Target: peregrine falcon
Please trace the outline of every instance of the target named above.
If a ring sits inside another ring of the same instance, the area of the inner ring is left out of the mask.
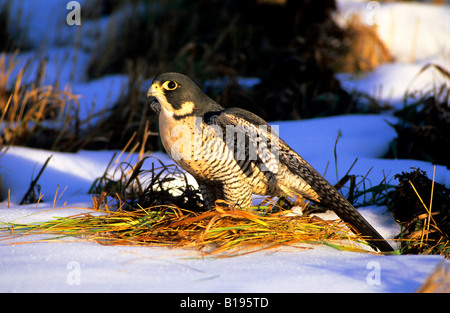
[[[159,127],[162,144],[167,152],[177,164],[192,175],[197,181],[203,198],[208,207],[213,206],[216,200],[221,199],[236,207],[243,208],[251,206],[253,194],[276,196],[302,196],[332,210],[356,232],[365,237],[372,247],[381,251],[393,251],[393,249],[383,238],[341,194],[307,162],[281,139],[273,129],[263,119],[248,111],[238,108],[224,108],[210,98],[187,76],[177,73],[164,73],[154,79],[146,96],[155,98],[151,105],[152,109],[159,114]]]

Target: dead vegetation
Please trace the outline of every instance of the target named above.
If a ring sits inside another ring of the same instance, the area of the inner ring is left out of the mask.
[[[399,237],[401,240],[401,249],[403,254],[434,254],[443,255],[448,258],[450,255],[450,190],[444,186],[428,178],[425,172],[418,169],[411,172],[399,174],[395,176],[399,180],[399,184],[391,194],[390,207],[396,220],[402,225],[402,231]]]
[[[143,143],[138,147],[140,158],[134,165],[118,161],[125,152],[125,148],[117,158],[115,153],[102,176],[95,180],[89,191],[92,195],[94,212],[103,214],[86,213],[35,224],[7,224],[5,230],[9,232],[9,237],[37,234],[53,235],[55,239],[70,236],[90,240],[109,245],[135,245],[166,246],[198,249],[205,253],[226,257],[239,255],[286,245],[298,248],[310,248],[310,244],[324,244],[341,250],[366,252],[364,238],[355,234],[340,220],[323,220],[315,214],[323,212],[319,207],[300,198],[294,199],[283,197],[276,199],[266,199],[258,206],[240,210],[231,207],[223,201],[217,201],[214,208],[206,211],[199,191],[190,183],[186,174],[175,165],[166,165],[153,157],[144,155]],[[369,201],[375,203],[379,201],[378,189],[374,187],[366,190],[365,176],[356,182],[357,178],[346,173],[336,187],[340,189],[350,180],[354,186],[350,188],[349,196],[356,199],[372,195]],[[297,207],[302,207],[302,214],[293,213]],[[33,190],[39,176],[31,184],[29,189]]]
[[[156,150],[158,143],[156,136],[150,137],[156,130],[156,116],[149,111],[142,85],[143,78],[137,74],[135,68],[130,64],[129,71],[130,79],[127,87],[128,93],[121,96],[115,106],[108,110],[100,112],[100,122],[96,124],[91,123],[92,119],[99,116],[91,115],[84,119],[80,118],[80,110],[79,95],[74,94],[69,86],[65,86],[63,90],[57,85],[45,85],[41,83],[46,71],[46,61],[42,60],[36,78],[30,83],[25,83],[23,78],[28,66],[22,67],[11,85],[12,72],[16,70],[18,62],[15,55],[0,54],[0,121],[2,126],[0,134],[0,147],[12,145],[24,146],[58,151],[73,152],[82,149],[98,150],[103,149],[121,149],[129,142],[130,149],[139,144],[141,139],[145,140],[148,144],[147,148]]]
[[[419,293],[450,293],[450,270],[448,265],[444,261],[439,265],[436,268],[429,276],[423,284],[416,292]]]
[[[42,62],[34,83],[23,83],[23,76],[26,68],[21,68],[11,88],[7,87],[10,76],[17,64],[14,56],[7,59],[3,53],[0,57],[0,104],[2,131],[0,135],[0,146],[17,145],[56,150],[60,147],[67,147],[77,136],[79,132],[79,126],[77,112],[79,106],[78,97],[67,88],[60,90],[58,86],[40,86],[40,78],[45,72],[45,61]],[[71,150],[65,148],[61,150]]]
[[[339,55],[334,65],[336,72],[344,72],[355,73],[368,72],[376,69],[379,65],[392,62],[393,58],[386,45],[382,42],[377,33],[377,25],[368,25],[362,22],[360,15],[353,15],[349,20],[344,27],[345,36],[343,46],[344,52]]]
[[[450,168],[450,150],[443,147],[450,147],[450,102],[450,72],[441,66],[434,64],[426,64],[416,76],[418,77],[426,72],[433,70],[445,80],[440,84],[434,84],[426,90],[410,90],[405,93],[405,107],[394,114],[399,117],[399,122],[394,127],[398,136],[391,144],[387,157],[425,160],[429,162],[445,165]]]
[[[191,211],[199,211],[204,210],[203,203],[200,197],[198,190],[189,183],[186,174],[175,165],[165,165],[161,161],[151,157],[142,157],[134,166],[125,162],[116,165],[113,175],[108,174],[109,168],[106,169],[104,175],[96,180],[90,189],[90,193],[92,193],[94,198],[94,209],[101,210],[106,210],[112,206],[120,210],[129,211],[133,211],[142,208],[165,206],[176,206]],[[142,169],[144,162],[151,160],[151,169]],[[111,167],[115,155],[110,163]]]
[[[278,247],[282,245],[290,245],[302,249],[310,247],[306,244],[325,244],[339,249],[351,251],[366,251],[361,248],[362,239],[351,233],[347,227],[335,221],[327,221],[307,216],[289,217],[278,214],[252,212],[231,209],[221,205],[205,212],[194,212],[181,209],[172,205],[146,208],[134,211],[124,211],[110,212],[105,215],[90,214],[86,213],[35,224],[8,224],[4,230],[8,233],[7,238],[38,234],[53,235],[55,240],[65,237],[77,237],[83,240],[92,240],[105,245],[141,245],[186,248],[194,248],[209,254],[215,254],[220,257],[229,257]]]
[[[230,257],[286,245],[301,249],[310,248],[309,244],[324,244],[339,249],[351,251],[364,251],[364,239],[354,234],[339,220],[323,220],[317,217],[305,215],[289,215],[290,210],[284,209],[276,203],[267,203],[263,205],[242,210],[231,208],[227,203],[218,201],[215,207],[206,211],[197,190],[190,185],[184,173],[175,166],[167,166],[154,159],[150,170],[143,170],[142,166],[146,158],[142,158],[134,167],[127,163],[119,163],[111,175],[106,173],[96,181],[91,188],[95,208],[92,213],[86,213],[35,224],[23,224],[9,223],[1,229],[8,234],[2,235],[5,239],[36,234],[45,234],[56,240],[66,237],[76,237],[82,240],[92,240],[104,245],[141,245],[186,248],[193,248],[218,257]],[[93,214],[100,211],[104,214]]]

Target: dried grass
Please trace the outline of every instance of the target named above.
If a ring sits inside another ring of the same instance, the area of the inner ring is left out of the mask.
[[[56,235],[44,240],[57,239],[73,236],[107,245],[140,245],[198,249],[205,253],[212,254],[222,257],[239,255],[277,247],[284,245],[292,245],[301,243],[316,244],[325,244],[340,249],[355,251],[363,251],[360,245],[362,238],[356,236],[341,222],[322,220],[316,217],[303,216],[291,217],[278,213],[264,213],[259,209],[252,212],[230,208],[219,202],[214,209],[204,212],[195,212],[181,209],[175,206],[160,206],[132,211],[122,211],[112,212],[99,216],[88,213],[52,220],[47,222],[23,225],[19,224],[8,224],[3,230],[8,233],[2,240],[29,235]]]
[[[73,114],[79,111],[79,96],[73,94],[67,86],[64,90],[59,90],[59,86],[41,86],[40,81],[45,74],[46,60],[42,61],[34,83],[24,84],[23,79],[27,66],[21,68],[11,89],[8,88],[7,84],[12,72],[18,64],[14,55],[7,62],[5,53],[0,55],[0,107],[2,127],[0,137],[0,146],[17,145],[24,145],[55,150],[61,147],[65,147],[77,136],[79,123],[77,114]],[[56,126],[47,126],[53,124]]]
[[[450,146],[450,108],[450,71],[442,66],[430,63],[423,66],[410,83],[404,97],[404,107],[394,114],[399,117],[399,121],[396,125],[392,125],[395,129],[398,136],[390,145],[390,150],[386,157],[426,160],[424,161],[450,166],[450,150],[442,148]],[[415,89],[413,85],[419,77],[426,73],[436,75],[437,79],[421,89]]]
[[[401,250],[402,254],[431,254],[444,255],[447,259],[450,255],[450,190],[444,186],[435,182],[434,172],[432,181],[430,180],[423,171],[416,170],[409,173],[404,173],[394,176],[399,180],[400,184],[391,195],[391,207],[394,217],[402,225],[402,232],[399,236],[401,239]]]
[[[377,25],[368,25],[362,22],[360,15],[354,15],[349,20],[345,26],[346,37],[344,43],[347,51],[337,58],[335,65],[336,72],[345,72],[356,73],[372,71],[380,65],[386,63],[392,62],[393,58],[388,49],[378,36],[377,31]]]
[[[293,211],[281,208],[285,201],[272,202],[268,201],[260,206],[241,210],[233,208],[223,201],[217,201],[215,207],[206,211],[197,190],[189,184],[185,173],[174,165],[166,165],[155,159],[150,170],[142,170],[143,164],[149,158],[144,156],[133,166],[125,162],[119,163],[111,175],[107,173],[117,157],[114,155],[103,176],[96,180],[92,187],[94,209],[90,212],[43,222],[27,224],[7,223],[0,224],[0,236],[3,240],[30,235],[51,235],[46,240],[55,240],[67,237],[75,237],[108,245],[138,245],[186,248],[193,248],[221,257],[234,256],[277,247],[284,245],[311,244],[324,244],[340,249],[355,251],[365,251],[360,244],[364,245],[363,238],[352,233],[348,227],[340,220],[330,221],[311,216],[286,214]],[[25,243],[30,241],[19,241]]]
[[[416,292],[419,293],[450,293],[450,267],[446,266],[445,262],[443,262],[437,266],[435,270],[432,272],[424,283]]]
[[[75,95],[67,85],[62,91],[58,84],[43,86],[42,81],[46,71],[46,60],[41,60],[35,79],[30,83],[25,83],[23,79],[30,63],[21,68],[11,88],[8,84],[13,71],[18,67],[17,54],[7,58],[5,54],[0,54],[0,120],[2,127],[0,131],[0,146],[19,145],[57,151],[67,151],[72,152],[82,149],[117,149],[122,147],[133,135],[148,141],[148,137],[151,133],[150,126],[156,127],[155,118],[146,113],[148,106],[143,104],[145,95],[141,87],[143,79],[138,69],[139,64],[134,67],[130,65],[130,82],[128,87],[129,93],[127,97],[122,97],[112,112],[105,110],[89,116],[85,119],[81,119],[79,115],[80,107],[79,99],[81,95]],[[92,125],[92,120],[100,115],[102,122]],[[152,145],[154,149],[157,145],[154,139]],[[133,143],[139,145],[139,141]]]

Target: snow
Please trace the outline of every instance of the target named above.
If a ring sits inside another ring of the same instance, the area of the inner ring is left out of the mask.
[[[354,253],[345,253],[321,247],[305,250],[284,249],[273,252],[256,253],[227,259],[203,258],[196,252],[177,249],[134,247],[103,246],[93,243],[66,242],[57,244],[43,243],[9,246],[8,250],[2,249],[0,278],[2,283],[1,291],[13,292],[17,291],[26,292],[177,292],[330,292],[414,292],[443,258],[435,256],[425,257],[421,256],[383,257]],[[379,282],[370,275],[374,268],[380,268]]]
[[[349,90],[355,90],[367,93],[377,99],[387,101],[398,108],[401,104],[406,91],[422,90],[435,84],[445,83],[450,84],[443,77],[438,75],[433,71],[428,71],[416,77],[423,66],[430,63],[440,65],[446,68],[450,68],[450,25],[448,21],[450,13],[450,5],[434,5],[422,3],[379,3],[375,1],[367,2],[363,1],[339,0],[338,4],[339,12],[338,20],[343,25],[353,14],[358,14],[364,22],[370,25],[376,24],[379,36],[394,58],[396,62],[382,65],[372,72],[361,75],[353,75],[343,74],[339,76],[345,88]]]
[[[301,244],[229,258],[216,258],[194,250],[128,246],[106,246],[76,238],[66,238],[58,242],[46,241],[23,244],[12,244],[18,241],[44,239],[38,235],[30,237],[0,240],[0,292],[288,292],[413,292],[423,283],[428,275],[445,259],[440,256],[411,256],[401,255],[383,256],[366,253],[344,252],[326,246]],[[65,153],[20,147],[10,147],[0,158],[0,175],[3,199],[7,199],[8,188],[11,193],[10,209],[6,200],[0,203],[0,222],[32,223],[80,213],[92,207],[91,197],[87,192],[95,179],[103,174],[115,151],[80,151],[76,153]],[[27,17],[12,21],[10,27],[20,27],[35,49],[16,55],[21,67],[31,60],[25,78],[32,82],[42,58],[47,58],[47,68],[43,83],[52,84],[56,81],[80,95],[80,115],[85,118],[92,112],[101,112],[117,99],[127,84],[127,77],[122,75],[106,76],[94,81],[86,81],[85,70],[89,56],[109,20],[84,22],[81,30],[65,25],[66,1],[47,0],[44,7],[37,1],[21,0],[8,3],[15,15]],[[423,161],[382,159],[396,133],[388,123],[395,123],[395,118],[390,114],[342,116],[296,121],[273,122],[278,128],[281,137],[320,172],[324,173],[327,167],[326,178],[332,183],[336,182],[334,149],[336,138],[340,135],[337,145],[337,169],[339,177],[343,176],[357,158],[351,174],[366,175],[371,184],[378,184],[386,177],[388,182],[395,184],[394,175],[415,167],[426,171],[431,178],[434,165]],[[397,60],[362,76],[340,75],[344,87],[350,90],[364,91],[400,106],[405,91],[409,88],[420,88],[441,78],[436,75],[427,73],[415,78],[423,65],[431,61],[449,68],[448,52],[450,7],[403,3],[384,3],[376,10],[380,36],[386,43]],[[385,238],[393,238],[400,232],[399,227],[385,207],[370,206],[358,209]],[[17,205],[49,155],[53,156],[39,181],[44,202],[39,204]],[[358,11],[367,14],[367,3],[340,0],[341,20],[348,18],[350,12]],[[409,60],[411,46],[410,25],[414,25],[414,20],[418,20],[418,38],[413,61]],[[443,166],[436,166],[436,181],[450,187],[450,170]],[[158,152],[151,154],[167,164],[173,163],[166,154]],[[77,31],[82,31],[82,49],[76,49]],[[241,81],[251,86],[255,79]],[[53,204],[57,188],[59,200]],[[150,168],[150,159],[144,164],[144,168]],[[18,72],[10,76],[10,85]],[[134,154],[129,162],[138,160]],[[52,27],[58,31],[48,32]],[[0,0],[0,6],[7,2]]]

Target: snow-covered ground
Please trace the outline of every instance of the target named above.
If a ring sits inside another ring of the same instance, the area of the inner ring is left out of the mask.
[[[193,250],[126,246],[105,246],[74,238],[56,242],[40,242],[25,244],[9,244],[23,239],[9,239],[0,241],[0,292],[38,291],[57,292],[127,292],[131,291],[170,292],[413,292],[445,258],[438,256],[379,256],[371,254],[339,251],[325,246],[298,245],[309,249],[285,247],[232,258],[217,259]],[[0,222],[13,222],[24,223],[48,220],[56,216],[66,216],[79,213],[82,208],[92,207],[91,199],[87,192],[94,179],[102,175],[114,151],[81,151],[77,153],[62,153],[19,147],[11,147],[0,158],[0,174],[3,199],[7,198],[8,187],[11,192],[11,207],[7,208],[7,201],[0,203]],[[346,88],[364,91],[399,105],[407,87],[434,83],[438,75],[415,77],[423,65],[431,61],[450,69],[450,32],[449,28],[450,7],[418,4],[381,4],[377,11],[381,38],[386,42],[397,61],[380,67],[362,77],[340,76]],[[108,21],[82,25],[82,30],[66,25],[67,1],[47,0],[44,7],[39,1],[19,0],[10,8],[26,18],[10,22],[23,30],[36,49],[16,56],[22,64],[33,60],[26,77],[33,79],[40,58],[46,57],[48,61],[45,82],[52,85],[57,79],[62,85],[69,84],[80,97],[81,111],[88,115],[95,98],[95,110],[100,110],[119,97],[122,86],[126,86],[127,77],[121,75],[109,76],[87,83],[84,71],[95,37]],[[417,166],[431,175],[434,165],[422,161],[381,159],[396,133],[387,123],[396,119],[388,114],[343,116],[277,123],[282,138],[323,174],[329,161],[326,177],[332,183],[336,182],[333,149],[339,130],[342,135],[337,145],[338,173],[343,176],[356,158],[359,158],[351,173],[364,175],[372,168],[368,177],[373,184],[379,184],[385,175],[394,184],[393,175]],[[399,227],[385,207],[365,207],[358,210],[387,238],[393,238],[399,231]],[[39,181],[44,203],[19,206],[19,202],[44,162],[50,155],[54,155]],[[412,64],[402,49],[412,40],[407,34],[415,22],[420,32]],[[366,3],[345,1],[338,1],[342,8],[341,19],[351,10],[368,14]],[[436,181],[450,187],[450,170],[442,166],[436,166]],[[75,39],[79,37],[86,52],[74,52]],[[157,157],[170,164],[170,159],[164,153],[155,153]],[[53,208],[53,201],[58,185],[61,196]],[[57,32],[48,32],[49,27],[58,28]],[[86,35],[77,37],[77,30]],[[41,238],[34,236],[25,240]]]

